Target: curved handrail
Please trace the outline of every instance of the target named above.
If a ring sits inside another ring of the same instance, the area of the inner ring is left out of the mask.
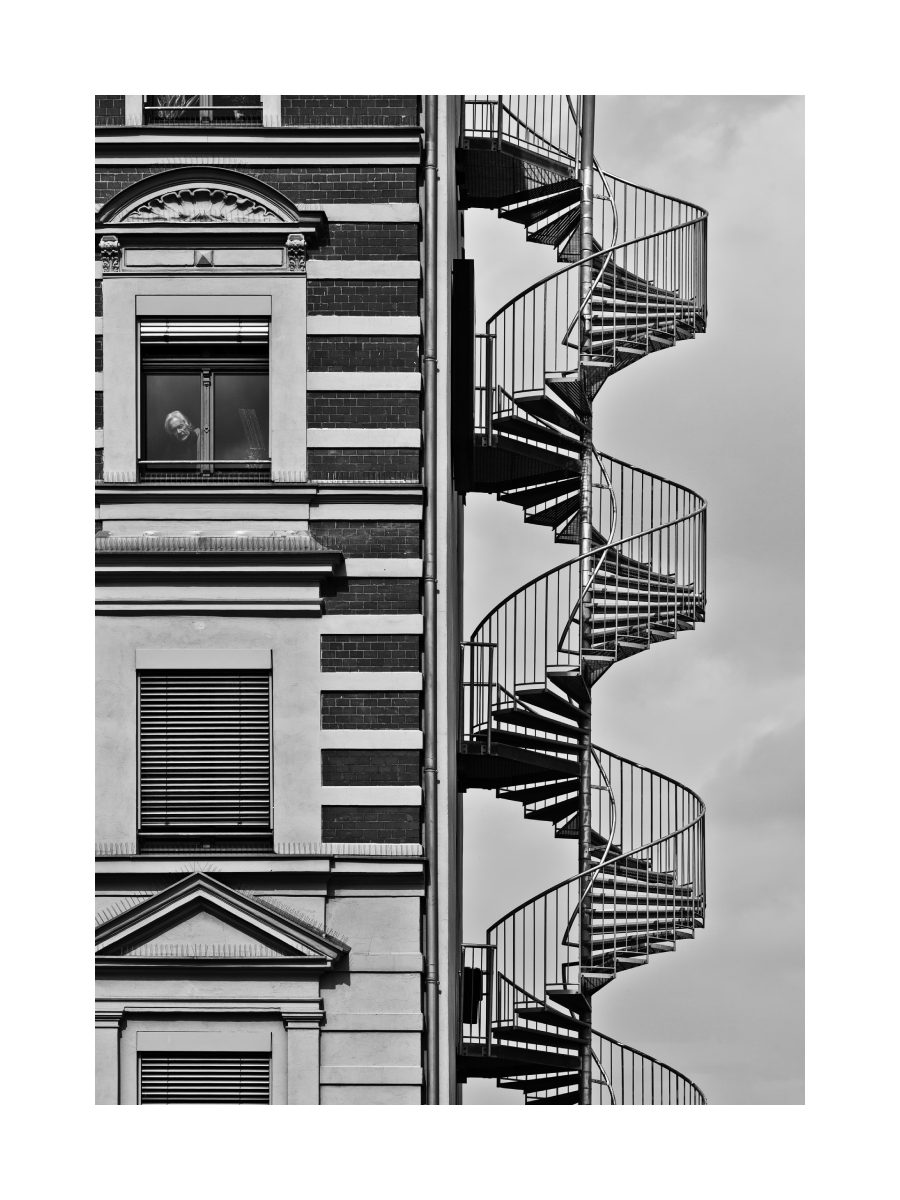
[[[598,1080],[592,1079],[592,1083],[596,1082],[606,1087],[613,1105],[617,1103],[615,1093],[610,1080],[600,1060],[591,1047],[591,1055],[596,1065],[601,1073],[602,1079]],[[591,1032],[593,1035],[595,1032],[592,1027]]]
[[[613,193],[609,186],[607,175],[600,166],[595,156],[591,156],[593,169],[601,178],[607,198],[612,206],[613,216],[612,246],[616,244],[618,232],[618,210]],[[571,117],[579,125],[576,107],[572,102],[571,96],[566,95]]]
[[[603,554],[635,540],[646,537],[698,516],[708,508],[705,499],[699,508],[662,524],[639,531],[601,547],[597,547],[586,553],[548,570],[524,584],[497,604],[482,621],[473,633],[470,640],[474,641],[478,633],[490,619],[500,611],[509,602],[535,584],[592,556]]]
[[[505,311],[519,300],[546,283],[602,255],[611,254],[648,240],[673,233],[702,223],[707,217],[700,217],[642,235],[621,243],[595,251],[546,275],[535,283],[526,287],[494,313],[487,319],[486,328],[496,321]]]
[[[605,866],[609,867],[624,859],[632,858],[671,839],[682,835],[702,821],[706,813],[706,806],[699,796],[675,781],[669,780],[688,793],[701,807],[701,811],[687,824],[642,845],[623,852],[611,859],[606,860]],[[488,927],[488,936],[509,919],[554,892],[573,883],[587,875],[596,875],[601,867],[593,866],[540,892],[511,910]]]
[[[611,1037],[591,1026],[591,1034],[629,1053],[646,1062],[653,1064],[681,1080],[690,1089],[699,1097],[699,1103],[708,1106],[708,1102],[705,1094],[699,1086],[681,1071],[668,1065],[654,1056],[645,1053],[629,1045]],[[591,1054],[597,1064],[606,1076],[605,1070],[592,1049]],[[610,1084],[606,1084],[610,1089],[611,1095],[615,1095]]]
[[[607,455],[608,461],[619,467],[634,471],[647,478],[678,489],[686,496],[699,502],[699,506],[666,523],[637,531],[617,541],[606,543],[604,547],[599,547],[549,569],[528,581],[495,605],[477,626],[470,640],[475,640],[478,633],[505,605],[530,587],[560,571],[604,550],[614,549],[638,537],[646,537],[672,525],[693,517],[706,510],[707,506],[706,500],[696,492],[675,481],[656,473],[637,468],[623,460],[619,460]],[[592,446],[593,454],[599,459],[597,448]]]

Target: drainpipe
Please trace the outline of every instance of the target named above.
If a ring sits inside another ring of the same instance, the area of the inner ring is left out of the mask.
[[[593,162],[595,97],[585,95],[582,100],[581,163],[581,257],[593,253]],[[592,802],[591,779],[591,698],[581,706],[581,749],[579,791],[579,873],[591,867],[591,830]],[[579,555],[589,555],[593,548],[592,523],[592,413],[588,413],[582,440],[579,540]],[[591,1038],[590,1023],[581,1036],[579,1104],[591,1104]],[[580,947],[581,970],[590,965],[592,949],[592,895],[590,889],[582,904]],[[580,625],[582,652],[588,647],[591,626],[592,598],[589,590],[583,602]],[[584,263],[581,268],[581,300],[585,299],[592,287],[592,263]],[[591,306],[587,304],[582,323],[582,347],[587,344],[591,323]],[[593,563],[590,557],[582,559],[582,589],[587,587]]]
[[[436,492],[437,468],[437,360],[437,96],[425,96],[424,101],[425,131],[424,203],[424,489],[424,696],[424,847],[426,859],[425,906],[426,928],[425,984],[426,1068],[426,1104],[439,1105],[438,1013],[439,1007],[437,863],[438,859],[437,816],[437,625],[437,590],[436,569],[437,535]]]

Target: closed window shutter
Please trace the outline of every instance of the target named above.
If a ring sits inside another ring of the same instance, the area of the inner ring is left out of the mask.
[[[267,346],[269,337],[269,320],[254,320],[233,318],[222,320],[164,320],[140,321],[140,340],[142,346],[165,345],[188,345],[251,344]]]
[[[270,1104],[270,1056],[261,1054],[142,1054],[140,1058],[140,1104]]]
[[[139,675],[140,751],[140,825],[142,832],[241,831],[270,829],[270,676],[267,672],[199,672],[145,673]]]

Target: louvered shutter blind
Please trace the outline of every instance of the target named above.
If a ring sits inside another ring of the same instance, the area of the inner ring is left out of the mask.
[[[145,1054],[140,1056],[140,1104],[270,1104],[270,1056],[241,1054]]]
[[[267,672],[204,672],[143,673],[139,677],[140,745],[140,822],[142,831],[238,831],[270,829],[270,676]]]
[[[200,319],[190,320],[145,320],[140,322],[140,338],[142,346],[173,344],[190,345],[243,344],[267,345],[269,336],[269,320],[233,319]]]

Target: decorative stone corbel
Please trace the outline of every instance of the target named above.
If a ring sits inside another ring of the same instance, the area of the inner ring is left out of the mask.
[[[306,274],[307,253],[305,236],[301,233],[292,233],[288,235],[286,244],[288,257],[288,263],[290,271],[302,274]]]
[[[103,273],[119,272],[121,259],[121,245],[116,235],[109,234],[101,236],[99,244]]]

